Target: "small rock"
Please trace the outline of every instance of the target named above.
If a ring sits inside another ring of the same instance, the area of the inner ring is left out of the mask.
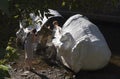
[[[24,77],[25,77],[31,72],[29,71],[25,71],[25,72],[20,75]]]
[[[52,66],[53,69],[56,69],[54,68],[56,67]]]
[[[20,69],[19,72],[23,72],[24,70],[25,69]]]
[[[32,69],[35,70],[34,66]]]
[[[18,70],[16,68],[12,71],[16,72]]]
[[[73,79],[75,79],[76,75],[73,75]]]
[[[69,76],[65,76],[65,79],[71,79],[71,77]]]
[[[52,72],[50,71],[47,73],[52,74]]]
[[[56,74],[55,77],[56,78],[57,78]]]
[[[26,71],[23,73],[28,74],[30,73],[30,71]]]

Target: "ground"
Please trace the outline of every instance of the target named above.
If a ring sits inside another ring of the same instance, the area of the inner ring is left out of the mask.
[[[120,79],[120,55],[118,54],[114,55],[114,53],[111,58],[110,62],[107,66],[102,69],[94,71],[86,71],[82,70],[78,73],[74,75],[70,74],[72,73],[68,71],[63,67],[61,66],[51,65],[46,63],[45,61],[39,59],[41,58],[37,57],[36,58],[36,64],[33,65],[34,69],[35,70],[28,71],[24,70],[24,53],[19,53],[21,54],[19,59],[12,63],[11,62],[12,69],[9,71],[11,76],[11,79],[73,79],[71,78],[78,79]]]
[[[65,78],[70,77],[69,74],[69,72],[65,70],[62,66],[54,65],[56,64],[51,64],[46,61],[43,60],[43,58],[42,60],[40,56],[36,56],[35,54],[35,59],[34,59],[35,61],[33,65],[33,70],[28,71],[24,69],[24,52],[22,52],[24,51],[20,52],[20,56],[19,59],[14,62],[10,62],[12,68],[9,72],[11,76],[11,79],[65,79],[63,78],[67,77]]]

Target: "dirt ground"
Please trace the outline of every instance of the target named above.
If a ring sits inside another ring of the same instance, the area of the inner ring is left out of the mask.
[[[48,64],[44,61],[39,59],[39,57],[36,57],[36,62],[38,63],[33,65],[34,69],[34,70],[29,71],[25,71],[24,68],[24,53],[19,53],[21,54],[19,59],[17,60],[15,61],[17,62],[12,63],[12,69],[9,71],[11,76],[11,79],[120,79],[120,55],[119,53],[115,54],[112,55],[110,62],[107,66],[102,69],[94,71],[85,71],[81,70],[79,73],[72,75],[74,74],[72,74],[63,67],[61,66],[52,65]]]

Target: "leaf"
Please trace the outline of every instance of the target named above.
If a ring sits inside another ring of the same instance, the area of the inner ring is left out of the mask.
[[[9,67],[8,67],[4,65],[0,65],[0,71],[1,69],[7,71],[8,71]]]
[[[64,0],[62,3],[62,6],[65,6],[66,4],[66,2]]]
[[[19,6],[19,4],[15,4],[15,7],[18,8]]]
[[[16,20],[19,16],[20,15],[15,15],[14,17]]]

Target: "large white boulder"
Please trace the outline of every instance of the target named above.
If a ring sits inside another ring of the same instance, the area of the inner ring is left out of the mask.
[[[59,34],[61,38],[58,38],[61,42],[62,43],[58,46],[56,47],[60,47],[58,49],[57,55],[60,59],[61,61],[64,65],[72,70],[77,73],[78,72],[82,69],[87,70],[95,70],[100,69],[107,65],[109,62],[111,56],[111,52],[104,38],[104,37],[100,31],[95,24],[91,23],[87,18],[82,16],[83,15],[77,14],[68,19],[65,23],[62,28],[62,34]]]

